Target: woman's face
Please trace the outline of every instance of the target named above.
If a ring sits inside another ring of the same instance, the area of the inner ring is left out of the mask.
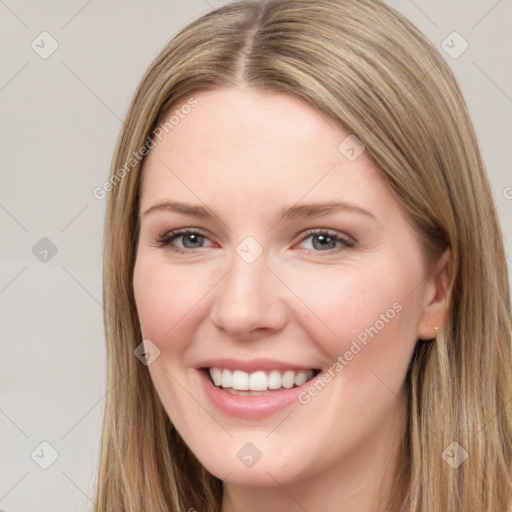
[[[232,483],[275,486],[318,476],[337,465],[350,471],[392,445],[401,436],[405,418],[405,375],[416,340],[435,337],[437,290],[436,275],[426,265],[422,248],[397,200],[373,167],[358,140],[298,98],[286,94],[234,88],[198,93],[190,108],[174,109],[165,134],[146,159],[140,206],[140,232],[134,276],[136,304],[150,362],[148,369],[158,394],[173,424],[194,454],[211,473]]]

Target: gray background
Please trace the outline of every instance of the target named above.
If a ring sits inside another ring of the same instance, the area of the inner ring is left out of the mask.
[[[0,365],[0,425],[1,439],[0,508],[9,512],[40,511],[62,512],[91,510],[93,500],[104,399],[107,392],[101,297],[101,262],[104,201],[93,198],[92,189],[105,183],[115,142],[133,92],[147,66],[174,33],[196,17],[225,2],[210,0],[168,1],[74,0],[70,1],[0,0],[0,65],[1,153],[0,223],[2,231],[0,285],[2,339]],[[388,2],[408,17],[435,43],[455,72],[468,103],[488,169],[506,238],[512,241],[512,138],[512,76],[510,64],[512,0],[432,1],[393,0]],[[456,31],[470,46],[459,56],[465,42],[451,32]],[[53,39],[59,44],[55,52],[48,56]]]

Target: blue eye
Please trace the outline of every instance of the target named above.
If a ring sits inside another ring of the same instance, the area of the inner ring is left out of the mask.
[[[183,247],[168,247],[172,250],[177,252],[184,253],[197,248],[202,248],[202,244],[207,238],[206,234],[197,229],[185,228],[166,233],[163,237],[159,238],[155,243],[160,247],[170,246],[175,240],[180,238],[182,239]]]
[[[312,239],[312,248],[316,251],[323,252],[336,253],[342,250],[340,249],[353,247],[354,244],[352,240],[342,237],[335,233],[328,230],[323,230],[319,229],[310,231],[300,239],[303,242],[308,239]]]
[[[184,228],[168,232],[159,238],[156,242],[157,247],[166,247],[175,252],[183,254],[192,252],[196,249],[200,249],[211,245],[204,246],[204,242],[209,239],[207,235],[199,229],[193,228]],[[341,250],[353,247],[354,243],[351,239],[343,237],[332,231],[323,229],[311,230],[302,235],[300,241],[302,244],[305,240],[312,239],[312,247],[307,249],[314,252],[331,254],[340,252]],[[182,247],[176,246],[173,242],[181,238]]]

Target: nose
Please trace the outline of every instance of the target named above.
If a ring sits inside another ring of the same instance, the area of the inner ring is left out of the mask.
[[[285,297],[285,291],[282,284],[267,266],[266,252],[262,253],[254,262],[248,263],[236,253],[233,254],[231,269],[215,288],[215,296],[211,314],[212,323],[219,329],[238,339],[245,339],[254,332],[265,332],[272,333],[280,330],[286,325],[287,315]]]

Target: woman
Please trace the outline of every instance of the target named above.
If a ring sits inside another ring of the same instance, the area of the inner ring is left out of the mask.
[[[105,229],[104,298],[109,375],[97,499],[97,511],[274,511],[506,511],[510,505],[511,458],[511,333],[509,291],[504,247],[490,189],[467,108],[450,69],[425,37],[396,11],[374,0],[236,2],[207,14],[181,31],[154,61],[139,85],[120,135],[111,171]]]

